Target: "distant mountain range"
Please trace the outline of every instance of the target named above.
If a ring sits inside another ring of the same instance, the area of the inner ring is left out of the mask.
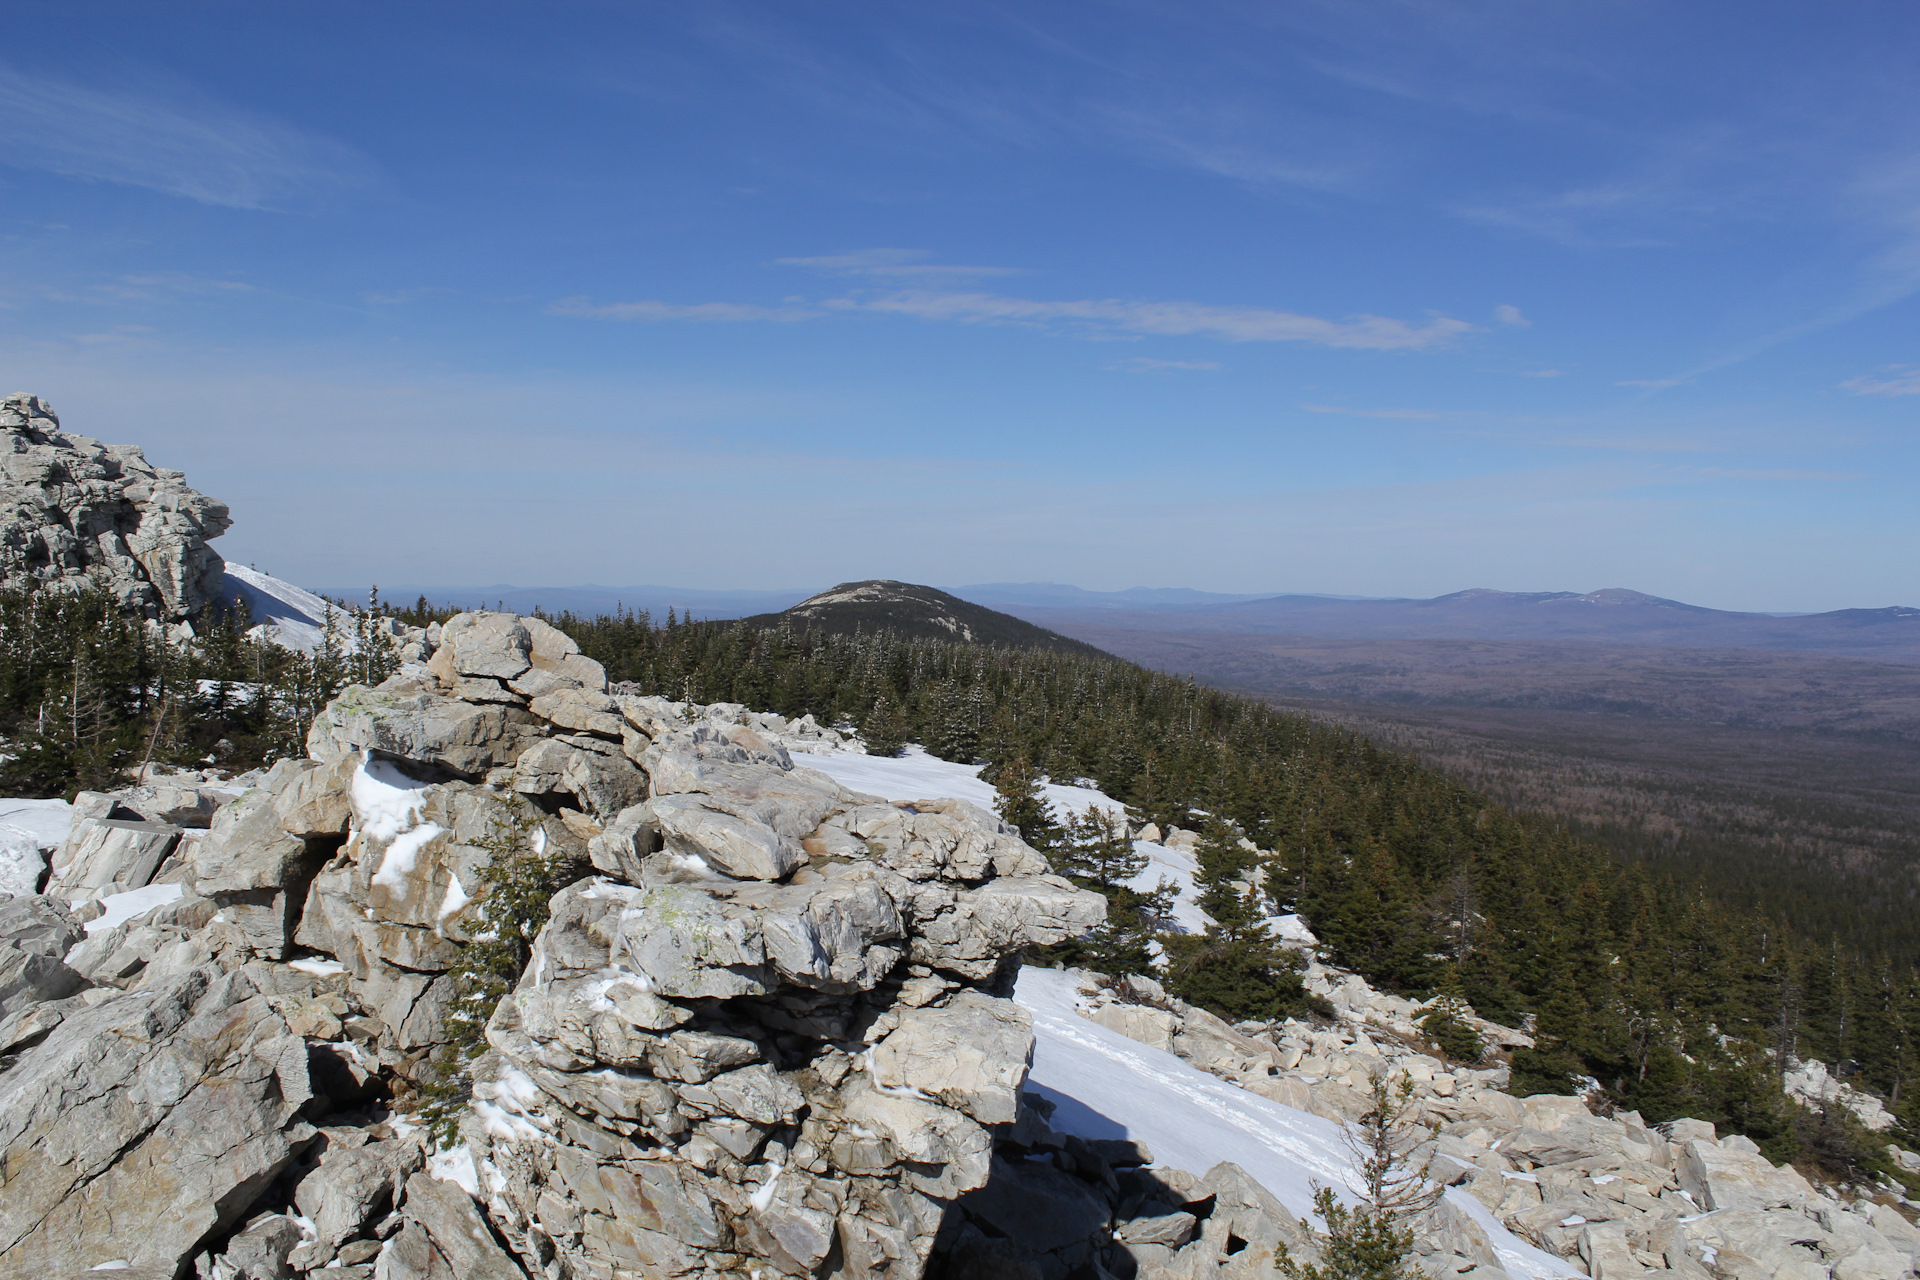
[[[1383,640],[1546,641],[1653,647],[1768,649],[1920,661],[1920,609],[1902,606],[1787,615],[1715,610],[1620,588],[1588,592],[1521,593],[1474,589],[1428,599],[1378,598],[1299,594],[1239,595],[1178,588],[1143,588],[1105,593],[1052,583],[994,583],[960,587],[935,594],[1000,612],[1066,636],[1083,629],[1268,634]],[[409,600],[422,593],[438,604],[598,615],[624,608],[710,619],[764,617],[807,600],[805,590],[724,591],[660,586],[531,588],[503,585],[457,588],[408,586],[382,588],[388,599]],[[326,594],[359,599],[365,590],[341,589]]]
[[[1048,607],[1008,604],[1008,612],[1071,636],[1079,628],[1292,635],[1379,640],[1560,641],[1655,647],[1773,649],[1920,661],[1920,608],[1897,607],[1787,616],[1715,610],[1618,588],[1579,594],[1569,592],[1517,593],[1475,589],[1429,599],[1355,599],[1294,595],[1175,608]]]

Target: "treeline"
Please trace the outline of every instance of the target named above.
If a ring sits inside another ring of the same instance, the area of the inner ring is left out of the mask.
[[[315,714],[349,682],[378,682],[398,667],[390,645],[377,634],[370,613],[343,611],[340,629],[310,655],[248,638],[253,623],[242,600],[201,620],[192,634],[169,631],[123,613],[110,592],[89,589],[0,591],[0,794],[47,798],[121,786],[146,762],[187,768],[215,764],[237,773],[305,750],[305,734]]]
[[[1278,909],[1299,911],[1339,961],[1386,989],[1426,999],[1453,983],[1484,1017],[1537,1028],[1538,1047],[1513,1055],[1517,1091],[1572,1091],[1591,1076],[1613,1102],[1657,1120],[1694,1115],[1751,1135],[1778,1159],[1809,1143],[1828,1161],[1870,1161],[1839,1124],[1811,1132],[1784,1103],[1779,1088],[1781,1053],[1821,1058],[1887,1098],[1913,1127],[1914,1029],[1920,1025],[1920,985],[1912,968],[1789,931],[1777,911],[1728,908],[1706,884],[1679,882],[1646,865],[1624,865],[1555,821],[1512,812],[1402,754],[1379,749],[1355,733],[1113,659],[998,649],[881,634],[847,637],[728,623],[654,625],[645,614],[553,618],[616,678],[680,700],[727,701],[859,726],[874,750],[917,741],[944,758],[1001,766],[1021,760],[1056,780],[1088,778],[1145,820],[1195,827],[1214,814],[1265,851],[1265,881]]]

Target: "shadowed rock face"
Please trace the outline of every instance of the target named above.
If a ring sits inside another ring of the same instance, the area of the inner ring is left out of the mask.
[[[835,740],[810,721],[633,696],[540,619],[469,613],[425,635],[426,658],[376,689],[350,688],[315,720],[306,761],[284,761],[207,815],[201,793],[98,796],[56,857],[52,892],[70,898],[142,895],[143,913],[78,937],[99,909],[39,898],[0,916],[25,967],[0,1020],[0,1052],[21,1055],[0,1078],[0,1240],[54,1275],[117,1262],[226,1280],[339,1271],[340,1279],[434,1277],[782,1274],[913,1279],[923,1273],[948,1203],[988,1182],[996,1127],[1016,1121],[1032,1042],[1031,1020],[1008,997],[1019,950],[1076,936],[1105,918],[1104,899],[1073,888],[991,813],[948,801],[895,804],[852,793],[792,756]],[[486,927],[487,868],[506,829],[549,857],[570,858],[582,877],[555,896],[526,971],[488,1023],[454,1185],[424,1176],[422,1136],[370,1105],[433,1079],[467,941]],[[173,823],[112,819],[137,801]],[[115,1224],[167,1221],[135,1242]],[[169,1165],[198,1172],[156,1181]]]
[[[225,563],[206,544],[230,527],[228,507],[187,487],[181,472],[151,466],[137,447],[113,445],[62,432],[52,409],[37,397],[15,394],[0,401],[0,586],[17,589],[32,585],[79,586],[95,580],[112,592],[125,609],[156,621],[179,622],[198,616],[215,592]]]

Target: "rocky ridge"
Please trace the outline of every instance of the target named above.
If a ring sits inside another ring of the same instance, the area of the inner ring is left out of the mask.
[[[377,688],[350,687],[314,722],[307,759],[282,761],[238,793],[182,781],[81,798],[43,894],[0,903],[0,1105],[0,1255],[30,1273],[61,1277],[99,1266],[226,1280],[321,1270],[345,1280],[438,1276],[788,1275],[914,1277],[924,1272],[948,1203],[988,1182],[996,1134],[1018,1124],[1032,1027],[1008,995],[1019,951],[1082,932],[1105,913],[992,815],[957,800],[891,804],[844,789],[792,756],[837,741],[831,730],[729,706],[697,707],[618,691],[565,636],[535,618],[465,613],[414,640],[425,659]],[[532,963],[487,1025],[460,1148],[438,1154],[400,1110],[442,1073],[463,946],[480,924],[503,833],[548,864],[577,868],[532,945]]]
[[[187,487],[182,472],[150,466],[140,449],[64,433],[51,407],[35,396],[15,393],[0,401],[0,564],[0,585],[13,590],[33,585],[76,586],[96,581],[109,590],[126,610],[154,621],[177,623],[196,617],[217,593],[225,562],[206,545],[230,526],[228,507]]]
[[[1544,1095],[1518,1099],[1504,1092],[1507,1070],[1466,1068],[1422,1052],[1417,1003],[1376,991],[1357,975],[1309,959],[1305,976],[1309,991],[1327,1000],[1336,1014],[1329,1027],[1298,1021],[1234,1025],[1175,999],[1149,979],[1087,980],[1085,1017],[1270,1099],[1335,1120],[1349,1120],[1363,1112],[1373,1075],[1409,1078],[1435,1138],[1415,1156],[1429,1161],[1432,1177],[1472,1194],[1510,1231],[1600,1277],[1675,1275],[1711,1280],[1894,1280],[1920,1271],[1920,1231],[1892,1205],[1816,1188],[1791,1167],[1775,1167],[1742,1135],[1716,1136],[1713,1124],[1690,1118],[1649,1126],[1635,1112],[1595,1115],[1581,1098]],[[1422,1267],[1428,1275],[1490,1274],[1472,1252],[1473,1230],[1461,1228],[1450,1251],[1430,1228],[1421,1232]],[[1525,1045],[1525,1034],[1476,1019],[1475,1025],[1490,1044]],[[1142,1280],[1186,1273],[1141,1270]],[[1309,938],[1294,943],[1312,954]]]

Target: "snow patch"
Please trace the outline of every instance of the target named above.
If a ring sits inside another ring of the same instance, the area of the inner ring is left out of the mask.
[[[448,919],[459,912],[472,900],[463,887],[456,872],[450,871],[447,891],[437,915],[438,922],[443,926]]]
[[[315,977],[331,976],[346,972],[346,966],[337,960],[328,958],[303,958],[288,962],[288,967]]]
[[[765,1212],[772,1202],[778,1180],[784,1170],[784,1164],[771,1163],[766,1179],[749,1197],[752,1208],[757,1212]]]
[[[427,1170],[432,1177],[438,1180],[454,1182],[473,1197],[478,1198],[480,1192],[478,1174],[472,1153],[467,1146],[461,1145],[428,1157]]]
[[[152,885],[102,898],[103,914],[82,926],[88,936],[113,928],[160,906],[180,899],[184,893],[184,886],[178,883]]]
[[[363,835],[376,840],[390,840],[413,827],[419,820],[428,784],[411,779],[387,760],[363,757],[353,776],[350,792],[359,830]]]
[[[0,898],[33,894],[46,869],[49,853],[67,839],[72,823],[72,811],[69,803],[59,799],[0,799]]]
[[[371,878],[370,883],[382,885],[404,896],[406,888],[406,878],[412,873],[420,850],[428,843],[446,831],[438,824],[426,823],[396,837],[386,851],[379,869]]]

